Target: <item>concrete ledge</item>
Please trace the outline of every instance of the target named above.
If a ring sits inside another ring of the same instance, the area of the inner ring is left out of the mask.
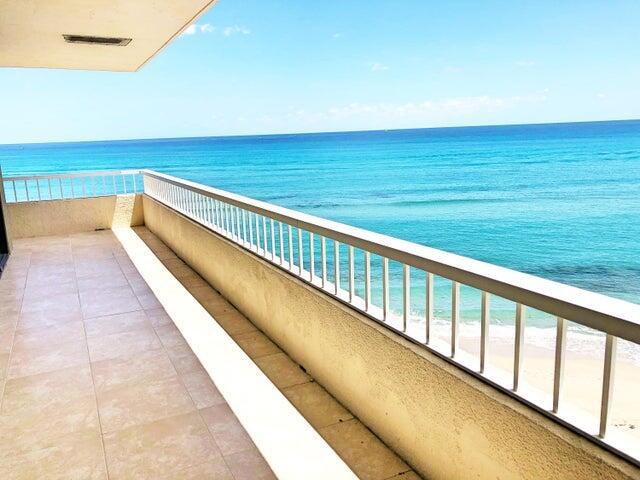
[[[297,362],[304,366],[321,384],[419,472],[429,479],[471,478],[484,479],[631,479],[640,477],[640,470],[428,352],[394,334],[381,326],[170,209],[144,196],[145,225],[268,335]]]
[[[127,226],[138,226],[144,224],[141,195],[124,195],[89,198],[12,203],[5,205],[9,235],[14,239],[30,237],[54,235],[61,235]]]

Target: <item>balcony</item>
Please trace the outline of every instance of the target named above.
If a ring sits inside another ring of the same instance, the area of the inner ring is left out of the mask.
[[[9,264],[0,281],[1,314],[0,371],[3,385],[0,429],[2,478],[362,478],[366,479],[463,478],[471,473],[478,478],[635,478],[640,474],[635,434],[614,429],[613,399],[635,403],[631,389],[613,389],[617,365],[617,385],[637,382],[637,370],[618,360],[617,346],[633,350],[640,341],[640,306],[310,216],[151,171],[125,171],[4,179],[8,226],[13,242]],[[605,351],[598,367],[602,380],[586,391],[597,402],[594,410],[568,402],[568,322],[601,332]],[[527,317],[538,313],[552,315],[557,323],[552,365],[540,375],[525,368]],[[492,311],[501,301],[514,303],[513,350],[493,366]],[[473,288],[481,314],[478,335],[469,335],[461,318],[461,303]],[[436,311],[434,287],[448,281],[450,309],[444,332]],[[552,386],[547,395],[535,382],[540,377]],[[425,304],[418,319],[413,304],[418,300]]]

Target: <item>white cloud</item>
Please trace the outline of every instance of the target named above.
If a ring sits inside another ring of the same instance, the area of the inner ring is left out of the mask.
[[[205,33],[213,33],[216,29],[217,28],[209,23],[204,23],[206,24],[199,25],[200,32]]]
[[[469,114],[481,112],[493,112],[514,107],[518,105],[543,102],[547,99],[545,91],[527,95],[505,97],[479,96],[455,97],[436,100],[427,100],[419,102],[409,102],[400,104],[392,103],[363,104],[355,102],[345,106],[331,108],[326,112],[330,117],[339,118],[378,115],[387,118],[404,118],[432,116],[463,114]]]
[[[222,31],[223,35],[227,37],[237,34],[247,35],[251,33],[250,29],[244,26],[232,25],[234,26],[229,26],[225,27]]]
[[[515,62],[515,65],[519,67],[532,67],[536,65],[536,62],[531,60],[521,60]]]
[[[332,36],[332,38],[336,38],[334,39],[341,38],[343,36],[342,33],[334,33]]]
[[[197,29],[197,25],[195,24],[191,24],[181,32],[181,35],[192,35],[196,33]]]
[[[381,63],[376,62],[372,64],[371,65],[371,71],[374,72],[378,72],[390,70],[388,66]]]

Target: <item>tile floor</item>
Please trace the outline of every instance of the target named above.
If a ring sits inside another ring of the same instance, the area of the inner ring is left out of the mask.
[[[211,479],[231,480],[276,478],[184,340],[110,231],[84,234],[17,240],[7,268],[0,281],[0,479]],[[208,288],[202,280],[185,270],[181,274],[195,286]],[[166,249],[162,254],[177,266],[181,261]]]
[[[23,240],[16,241],[9,265],[0,282],[0,479],[65,479],[186,479],[255,480],[276,478],[179,332],[110,231]],[[141,226],[135,230],[155,254],[208,311],[360,478],[367,480],[412,480],[421,478],[260,331],[148,230]]]

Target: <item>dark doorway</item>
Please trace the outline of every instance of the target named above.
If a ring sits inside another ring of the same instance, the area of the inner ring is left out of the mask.
[[[3,187],[2,172],[0,168],[0,276],[1,276],[7,262],[9,254],[9,244],[7,231],[5,222],[4,201],[5,200]]]

